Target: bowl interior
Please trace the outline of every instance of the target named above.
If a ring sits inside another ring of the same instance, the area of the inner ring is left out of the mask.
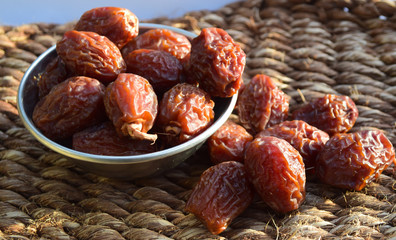
[[[65,145],[51,140],[44,136],[34,125],[32,118],[33,109],[38,100],[38,94],[37,81],[39,74],[43,72],[48,63],[57,56],[55,46],[53,46],[37,58],[26,72],[21,81],[18,91],[17,103],[20,116],[25,126],[37,140],[52,150],[76,160],[93,163],[104,164],[135,164],[171,158],[176,156],[179,162],[191,156],[203,143],[210,136],[226,121],[232,112],[236,103],[237,98],[237,94],[230,98],[214,98],[215,106],[215,122],[204,132],[192,139],[182,144],[156,152],[138,155],[128,156],[109,156],[89,154],[73,150]],[[182,34],[186,36],[190,39],[194,38],[196,35],[190,32],[180,29],[158,24],[154,24],[140,23],[140,33],[150,29],[159,28],[165,28]]]

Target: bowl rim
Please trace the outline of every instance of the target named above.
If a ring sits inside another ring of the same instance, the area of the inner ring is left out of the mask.
[[[193,138],[181,144],[162,150],[150,153],[136,155],[124,156],[98,155],[81,152],[64,146],[51,140],[43,135],[35,126],[32,120],[28,115],[24,108],[24,104],[23,93],[30,76],[35,68],[41,61],[56,50],[56,45],[54,45],[37,57],[37,58],[28,68],[20,82],[17,94],[17,107],[21,121],[28,131],[41,143],[52,150],[63,155],[74,159],[103,164],[116,164],[137,163],[141,163],[170,157],[174,155],[179,154],[191,148],[198,146],[213,134],[219,128],[225,123],[233,111],[237,101],[238,93],[234,94],[230,99],[230,104],[222,114],[216,119],[211,126],[201,133]],[[189,38],[196,38],[196,34],[182,29],[160,24],[144,23],[140,23],[138,27],[153,28],[159,28],[171,30],[184,35]]]

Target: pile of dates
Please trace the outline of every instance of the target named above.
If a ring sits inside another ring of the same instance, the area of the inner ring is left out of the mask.
[[[240,90],[236,109],[238,119],[229,120],[208,139],[207,144],[213,166],[203,172],[198,183],[193,190],[186,205],[186,210],[194,214],[204,223],[211,233],[216,234],[223,232],[234,219],[248,207],[256,196],[276,213],[283,214],[298,209],[305,199],[305,181],[318,181],[341,189],[360,191],[369,183],[377,179],[384,169],[396,162],[394,149],[391,143],[381,130],[363,130],[350,132],[358,117],[358,110],[353,100],[347,96],[328,94],[306,103],[289,114],[289,97],[267,76],[259,74],[255,76]]]
[[[118,156],[143,154],[156,151],[186,142],[206,130],[215,121],[214,98],[228,98],[237,93],[242,83],[242,75],[245,65],[245,53],[224,30],[217,28],[203,29],[200,35],[192,39],[173,31],[163,28],[148,29],[144,32],[139,32],[139,20],[129,9],[113,7],[101,7],[89,10],[82,15],[73,30],[67,31],[56,45],[57,57],[50,62],[38,79],[39,100],[34,109],[32,118],[36,126],[45,136],[54,141],[71,146],[75,150],[92,154]]]
[[[214,97],[230,97],[239,92],[236,110],[237,120],[229,120],[208,139],[207,144],[212,166],[203,173],[187,201],[185,210],[192,213],[203,222],[210,232],[218,234],[225,230],[232,220],[245,210],[251,203],[256,195],[275,212],[285,213],[298,209],[305,199],[305,186],[307,179],[317,180],[336,187],[358,191],[377,178],[383,170],[395,162],[395,149],[381,130],[350,131],[357,120],[358,110],[352,99],[346,96],[328,94],[316,99],[289,113],[289,97],[267,76],[259,74],[242,86],[242,75],[245,65],[245,53],[224,30],[217,28],[207,28],[191,41],[184,36],[166,29],[153,29],[139,34],[139,25],[137,17],[127,9],[112,7],[91,9],[83,14],[73,30],[66,32],[55,48],[58,55],[38,78],[39,99],[33,113],[33,121],[43,134],[54,141],[71,143],[73,149],[88,153],[106,155],[132,155],[152,152],[188,141],[207,129],[214,120]]]

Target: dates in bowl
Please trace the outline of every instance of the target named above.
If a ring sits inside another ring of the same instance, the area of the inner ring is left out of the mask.
[[[91,69],[87,66],[79,65],[74,62],[69,63],[67,58],[59,61],[63,41],[50,48],[36,59],[26,72],[20,84],[18,92],[18,109],[23,123],[30,133],[40,142],[50,149],[70,158],[76,165],[90,172],[104,176],[126,179],[133,179],[160,173],[177,165],[195,153],[214,132],[224,124],[234,109],[238,96],[237,92],[238,86],[233,90],[234,94],[211,96],[206,106],[204,115],[208,118],[209,123],[206,128],[193,131],[186,120],[183,126],[174,123],[187,115],[183,109],[191,103],[189,99],[181,99],[181,91],[188,91],[191,96],[208,97],[207,91],[197,87],[199,83],[193,83],[184,79],[178,84],[170,82],[176,77],[184,78],[182,68],[187,67],[190,56],[186,53],[178,60],[177,71],[165,76],[171,81],[165,82],[157,77],[162,84],[158,88],[148,86],[157,80],[148,80],[138,75],[162,73],[149,73],[150,69],[144,61],[139,59],[165,59],[166,63],[173,53],[163,51],[159,53],[155,50],[139,50],[132,54],[125,53],[128,49],[149,44],[143,40],[138,41],[138,37],[151,30],[158,31],[168,30],[184,36],[191,42],[198,35],[181,29],[158,24],[139,23],[139,34],[135,42],[123,44],[124,51],[117,52],[117,58],[127,59],[125,64],[116,59],[112,62],[101,65],[103,69]],[[116,107],[119,102],[125,101],[126,97],[141,101],[145,101],[154,90],[159,93],[150,100],[151,116],[166,116],[160,121],[153,118],[148,121],[141,121],[142,118],[147,118],[146,112],[132,116],[124,113],[132,106],[127,104]],[[87,123],[79,129],[73,125],[63,129],[54,126],[68,119],[64,117],[56,120],[54,124],[50,126],[49,122],[57,115],[47,111],[50,107],[54,111],[64,108],[66,115],[76,109],[93,119],[78,120]],[[84,93],[74,102],[75,106],[68,109],[63,107],[62,88],[74,89],[76,93],[83,84],[89,86],[90,91]],[[58,65],[64,64],[79,73],[71,76],[66,70],[56,73],[67,80],[52,79],[47,83],[40,82],[41,78],[50,71],[59,71]],[[83,38],[104,44],[107,40],[86,31],[81,34],[74,30],[66,36],[74,39]],[[84,101],[79,102],[82,98],[97,99],[104,98],[103,105],[94,110],[84,111]],[[88,142],[94,138],[116,139],[110,143],[105,141],[96,141],[94,145]],[[131,75],[129,70],[141,63],[141,72]],[[87,141],[91,149],[96,149],[98,154],[86,151],[85,145]],[[121,146],[122,154],[116,151],[112,151],[112,146]],[[168,104],[174,104],[165,111],[160,107]],[[96,70],[104,72],[103,79],[98,76]],[[118,68],[109,68],[106,64],[118,65]],[[127,92],[121,92],[124,87],[132,88]],[[48,99],[50,94],[54,95],[54,100]],[[175,90],[171,91],[172,85],[177,85]],[[191,92],[192,85],[198,88]],[[164,126],[157,126],[157,122],[161,122]],[[239,59],[244,63],[244,55]],[[86,64],[86,60],[82,59],[82,64]],[[128,60],[134,64],[128,66]],[[113,51],[115,44],[109,51]],[[204,104],[199,101],[195,104]],[[158,146],[153,146],[154,141]],[[167,102],[163,103],[163,97]],[[75,43],[66,43],[71,45]],[[48,86],[52,84],[57,86]]]

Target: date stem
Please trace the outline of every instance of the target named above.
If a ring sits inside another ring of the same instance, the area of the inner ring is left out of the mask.
[[[157,134],[150,134],[142,132],[142,124],[136,123],[127,123],[129,124],[124,124],[121,129],[124,134],[127,135],[131,136],[131,138],[139,140],[147,140],[152,142],[152,144],[154,144],[158,137]]]

